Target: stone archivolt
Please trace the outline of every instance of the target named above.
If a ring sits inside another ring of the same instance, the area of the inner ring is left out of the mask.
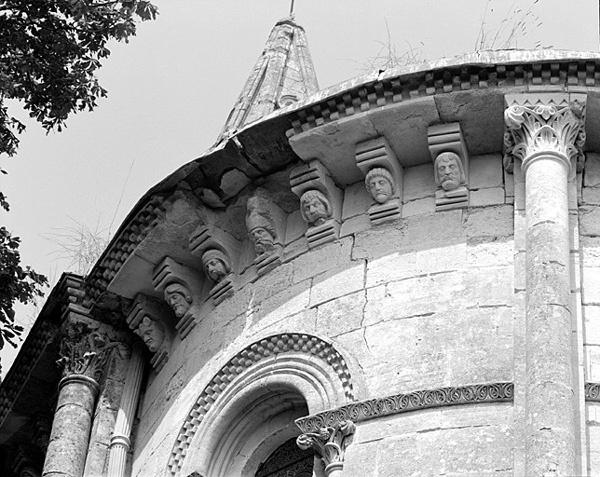
[[[261,340],[245,348],[223,366],[204,389],[188,414],[178,436],[168,464],[168,472],[172,475],[177,475],[183,464],[184,458],[195,434],[205,416],[219,397],[234,380],[244,376],[247,370],[256,364],[265,359],[286,353],[299,353],[315,356],[326,362],[338,377],[346,397],[350,401],[354,400],[353,390],[350,373],[344,359],[333,346],[317,337],[306,334],[285,333],[272,336]]]
[[[431,408],[456,405],[512,401],[513,397],[513,383],[504,382],[498,383],[442,388],[430,390],[423,390],[353,403],[334,409],[296,420],[296,424],[303,433],[318,433],[319,429],[336,426],[346,421],[360,422],[375,418],[401,413]]]

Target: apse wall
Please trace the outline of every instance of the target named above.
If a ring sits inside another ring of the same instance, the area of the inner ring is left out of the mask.
[[[226,375],[232,361],[264,339],[273,336],[308,335],[325,344],[304,346],[284,351],[339,367],[325,373],[333,390],[325,397],[316,397],[319,391],[299,384],[292,369],[282,381],[301,391],[311,415],[353,403],[422,391],[442,392],[450,388],[473,389],[477,386],[514,382],[514,348],[522,341],[524,331],[515,330],[514,205],[513,175],[504,173],[501,154],[471,156],[469,178],[470,199],[469,208],[435,211],[435,185],[432,163],[404,169],[401,218],[371,226],[367,213],[371,200],[362,181],[345,188],[340,238],[307,250],[298,211],[289,215],[283,264],[249,282],[203,317],[183,340],[176,340],[165,367],[151,376],[141,405],[139,426],[135,438],[133,476],[173,475],[189,475],[206,461],[199,455],[207,451],[195,435],[208,433],[203,428],[228,387],[243,382],[254,367],[242,365],[239,374]],[[351,445],[347,448],[343,475],[410,475],[417,470],[423,475],[512,475],[512,402],[496,402],[485,397],[466,404],[462,400],[417,408],[409,412],[385,413],[357,422]],[[275,358],[273,371],[285,355],[282,350],[269,351]],[[329,346],[334,350],[319,354],[318,347]],[[224,376],[216,387],[212,386],[215,376]],[[200,423],[196,417],[201,407],[204,413]]]

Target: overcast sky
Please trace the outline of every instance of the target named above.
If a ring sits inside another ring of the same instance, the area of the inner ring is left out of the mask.
[[[138,34],[129,44],[115,44],[98,76],[109,94],[93,113],[83,113],[70,118],[65,131],[47,136],[39,125],[29,122],[16,157],[0,157],[0,167],[9,171],[9,175],[0,177],[0,189],[9,197],[11,212],[0,211],[0,222],[22,238],[22,261],[56,281],[69,262],[56,258],[58,247],[46,238],[82,223],[91,229],[116,231],[124,217],[147,190],[177,168],[195,158],[212,145],[277,20],[287,16],[291,0],[156,0],[160,13],[156,21],[139,25]],[[357,75],[380,51],[389,34],[399,56],[409,50],[430,60],[473,51],[483,19],[491,39],[501,24],[506,26],[501,41],[513,25],[503,21],[511,11],[522,10],[512,17],[518,22],[525,17],[526,33],[517,35],[519,48],[547,47],[598,52],[598,0],[490,0],[295,0],[296,21],[305,28],[321,89]],[[1,353],[4,374],[14,353],[7,349]],[[26,322],[33,311],[18,308],[18,319]],[[533,4],[532,13],[523,16]]]

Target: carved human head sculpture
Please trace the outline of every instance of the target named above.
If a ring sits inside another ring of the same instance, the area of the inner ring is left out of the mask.
[[[304,192],[300,199],[301,206],[300,209],[303,219],[312,226],[322,225],[333,213],[331,204],[326,196],[321,192],[317,190],[311,190]]]
[[[434,177],[437,185],[447,191],[451,191],[463,186],[467,183],[462,162],[459,156],[453,152],[443,152],[437,156],[434,165]]]
[[[207,276],[213,281],[217,283],[219,282],[227,275],[231,272],[231,264],[226,254],[220,250],[216,249],[209,249],[204,252],[202,256],[202,263]]]
[[[181,318],[190,310],[193,299],[190,291],[183,285],[179,283],[170,283],[165,289],[164,294],[165,300],[172,308],[177,318]]]
[[[274,227],[268,217],[254,210],[249,213],[246,218],[246,223],[250,238],[253,243],[255,252],[258,256],[267,253],[269,254],[274,252],[277,235]]]
[[[387,169],[381,167],[377,167],[370,170],[365,177],[365,183],[367,190],[375,201],[382,205],[387,202],[395,192],[395,187],[393,177]]]
[[[163,325],[147,316],[144,316],[137,328],[134,331],[144,342],[150,351],[154,353],[160,348],[165,338],[165,334]]]

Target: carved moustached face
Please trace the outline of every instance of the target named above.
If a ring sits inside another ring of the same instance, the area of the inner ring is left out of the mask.
[[[381,204],[387,202],[393,193],[392,186],[388,180],[388,179],[382,176],[373,176],[369,181],[369,190],[371,195],[375,201]]]
[[[311,197],[303,203],[303,210],[306,217],[308,221],[311,225],[319,225],[325,222],[327,218],[327,210],[326,206],[322,201],[315,197]]]
[[[268,252],[272,251],[274,247],[274,239],[267,229],[260,227],[255,227],[250,233],[252,239],[254,243],[256,253],[259,255]]]
[[[220,280],[227,275],[226,267],[222,260],[216,258],[211,258],[204,263],[205,270],[210,279],[216,282],[222,281]]]
[[[177,318],[183,317],[190,308],[191,304],[187,301],[185,297],[181,292],[177,291],[172,291],[167,294],[167,302],[172,308]]]
[[[444,190],[449,191],[457,189],[461,182],[461,174],[459,166],[456,159],[451,157],[443,157],[438,160],[437,166],[440,184]]]

